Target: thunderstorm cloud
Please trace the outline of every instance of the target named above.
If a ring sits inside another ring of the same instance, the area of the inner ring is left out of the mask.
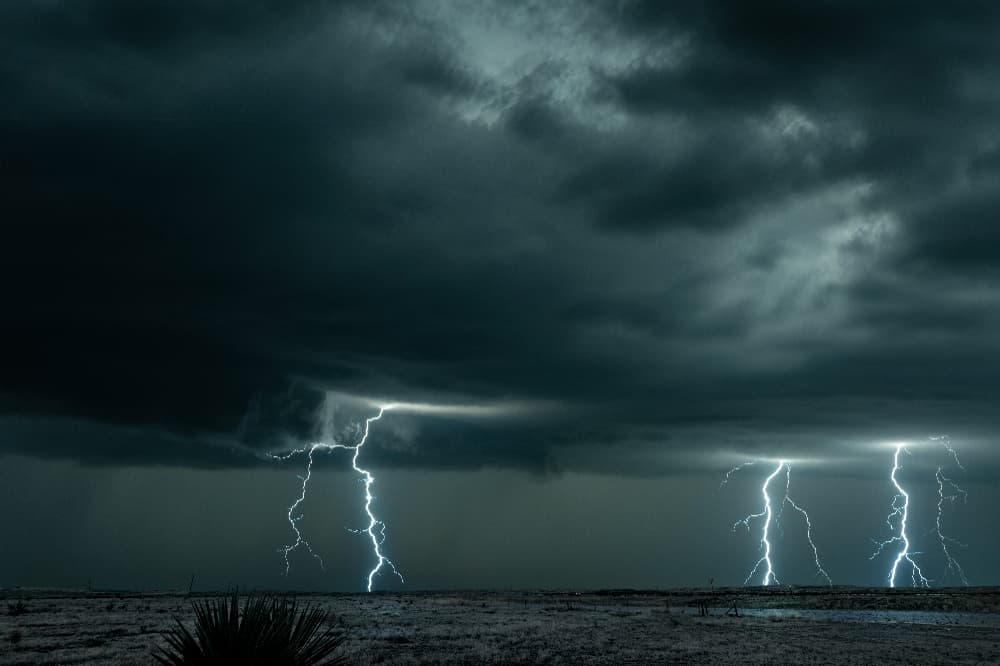
[[[2,337],[0,348],[0,451],[91,463],[243,468],[263,464],[261,453],[314,438],[325,396],[339,395],[355,421],[380,403],[410,405],[373,435],[368,459],[378,468],[502,468],[646,475],[715,468],[759,454],[847,463],[880,443],[947,433],[994,471],[1000,380],[1000,5],[988,2],[658,2],[470,2],[190,1],[5,2],[0,9],[0,125]]]

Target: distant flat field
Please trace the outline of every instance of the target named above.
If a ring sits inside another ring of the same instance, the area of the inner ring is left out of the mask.
[[[299,595],[300,601],[328,608],[348,638],[342,650],[357,664],[678,663],[735,664],[807,663],[1000,664],[1000,589],[902,590],[772,587],[765,589],[570,592],[453,592]],[[166,593],[91,593],[77,591],[0,589],[0,664],[145,664],[175,615],[188,623],[191,619],[190,602],[207,596]],[[24,603],[24,613],[11,615],[8,606]]]

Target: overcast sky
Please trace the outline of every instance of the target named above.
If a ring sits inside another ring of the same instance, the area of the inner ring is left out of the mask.
[[[405,587],[646,586],[740,583],[756,560],[758,531],[731,534],[732,521],[761,509],[760,485],[778,459],[793,459],[795,500],[815,508],[815,535],[837,583],[877,584],[885,579],[886,557],[868,562],[873,538],[889,538],[891,441],[912,442],[901,478],[913,486],[920,555],[940,585],[942,553],[933,533],[937,466],[970,489],[968,504],[946,502],[946,526],[970,547],[957,553],[973,583],[993,583],[1000,479],[1000,225],[1000,7],[991,2],[684,2],[197,0],[185,3],[51,0],[0,5],[0,284],[4,284],[0,324],[0,504],[12,518],[0,527],[0,584],[81,584],[89,575],[118,586],[170,586],[200,567],[210,582],[355,590],[371,559],[364,541],[342,529],[365,524],[349,454],[321,454],[302,520],[327,560],[327,571],[298,551],[288,580],[277,549],[292,539],[286,512],[299,493],[304,457],[278,463],[267,456],[319,440],[351,445],[380,404],[414,403],[375,422],[361,460],[376,474],[376,512],[388,522],[386,550],[409,577]],[[802,537],[789,524],[781,553],[792,582],[812,581]],[[725,471],[749,459],[762,461],[719,489]],[[947,434],[966,465],[961,470],[933,437]]]

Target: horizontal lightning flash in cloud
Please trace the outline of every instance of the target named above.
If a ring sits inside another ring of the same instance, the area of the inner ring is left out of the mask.
[[[881,542],[876,541],[876,550],[869,559],[875,559],[889,544],[900,543],[901,547],[894,560],[888,577],[889,587],[894,588],[898,567],[904,560],[911,566],[911,578],[914,588],[919,584],[928,588],[930,581],[924,575],[910,552],[910,542],[906,531],[910,498],[899,482],[897,474],[902,467],[899,460],[901,452],[910,453],[905,447],[905,443],[897,443],[895,447],[892,469],[890,475],[890,480],[897,492],[892,501],[891,506],[892,510],[885,520],[891,531],[898,529],[892,523],[893,518],[899,517],[898,534],[889,539]]]
[[[432,416],[447,416],[459,419],[493,419],[513,416],[524,417],[556,412],[566,408],[562,405],[552,401],[530,400],[513,400],[478,403],[434,403],[392,400],[385,400],[330,391],[328,399],[340,403],[369,406],[399,413],[408,413]]]
[[[285,564],[285,576],[290,572],[290,554],[301,547],[305,547],[311,555],[319,561],[321,566],[325,569],[323,561],[319,554],[314,551],[308,541],[304,539],[297,523],[304,517],[296,511],[306,498],[308,486],[311,477],[314,455],[317,450],[330,451],[339,449],[353,451],[352,468],[360,475],[365,487],[365,512],[368,518],[368,526],[363,529],[349,531],[367,534],[371,541],[376,563],[367,578],[367,591],[371,592],[374,577],[386,564],[404,582],[403,577],[396,568],[392,561],[385,557],[381,549],[385,539],[385,524],[376,518],[372,510],[372,503],[375,498],[371,491],[375,480],[371,472],[358,465],[358,457],[368,438],[372,422],[380,419],[385,412],[393,408],[393,404],[380,406],[376,415],[366,419],[361,439],[356,445],[346,445],[337,443],[317,442],[300,449],[294,449],[283,455],[270,455],[274,460],[286,460],[298,454],[306,454],[308,462],[305,475],[301,477],[302,486],[300,495],[289,508],[287,514],[289,523],[295,535],[295,542],[278,550],[283,553]]]
[[[817,574],[823,576],[832,586],[832,580],[821,564],[817,548],[812,533],[812,525],[808,512],[791,498],[790,487],[791,463],[785,460],[780,460],[776,468],[765,480],[761,490],[764,500],[764,508],[761,512],[749,515],[733,524],[733,531],[741,524],[745,526],[749,533],[751,521],[764,518],[761,541],[762,556],[754,566],[744,582],[746,586],[763,564],[766,569],[761,583],[765,586],[780,582],[776,576],[771,558],[772,545],[769,537],[770,529],[774,515],[774,508],[769,489],[771,482],[784,470],[786,477],[785,492],[779,507],[779,513],[783,511],[785,504],[789,505],[803,516],[806,524],[806,538],[812,550]],[[733,474],[746,467],[753,465],[754,461],[748,461],[730,470],[720,486],[725,485]]]

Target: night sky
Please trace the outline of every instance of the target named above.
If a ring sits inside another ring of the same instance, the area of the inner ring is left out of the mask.
[[[933,585],[955,584],[934,532],[938,468],[968,491],[968,499],[944,502],[944,532],[968,545],[952,549],[972,584],[999,584],[1000,409],[1000,5],[993,2],[840,1],[681,2],[201,0],[41,0],[0,4],[0,508],[0,585],[184,588],[193,572],[202,587],[362,590],[373,556],[364,536],[363,488],[346,452],[318,453],[299,525],[327,568],[299,549],[286,579],[280,548],[294,540],[286,512],[300,492],[306,460],[269,458],[319,440],[352,445],[381,404],[406,403],[375,422],[359,460],[376,476],[374,511],[387,525],[384,549],[407,579],[377,578],[377,589],[679,586],[742,583],[758,557],[760,523],[732,532],[733,522],[762,509],[761,484],[780,459],[792,460],[791,494],[810,514],[821,559],[836,584],[884,585],[892,555],[869,560],[874,539],[889,538],[893,442],[909,442],[899,477],[909,492],[912,547]],[[774,536],[775,566],[783,583],[818,583],[800,518],[789,511]],[[937,437],[944,434],[962,457],[959,467]],[[758,460],[720,487],[727,469]]]

